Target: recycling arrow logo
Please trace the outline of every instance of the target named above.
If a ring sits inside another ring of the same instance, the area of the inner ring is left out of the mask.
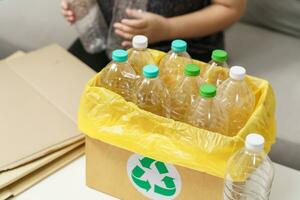
[[[146,157],[141,156],[134,153],[128,160],[127,165],[127,172],[131,182],[136,189],[145,196],[150,199],[157,200],[169,200],[173,199],[180,193],[181,189],[181,179],[179,174],[175,167],[171,165]]]

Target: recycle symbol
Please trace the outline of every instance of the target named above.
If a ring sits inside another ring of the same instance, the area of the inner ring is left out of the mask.
[[[134,183],[140,188],[147,192],[151,190],[152,190],[157,194],[168,197],[173,196],[176,192],[175,178],[171,177],[168,175],[169,171],[165,164],[163,162],[157,161],[147,157],[143,157],[145,158],[140,158],[139,161],[141,165],[136,165],[131,172],[131,177]],[[154,166],[156,168],[159,173],[159,174],[164,175],[161,181],[162,184],[154,184],[154,185],[149,182],[149,180],[145,180],[144,175],[147,171],[143,169],[152,170],[154,170]]]

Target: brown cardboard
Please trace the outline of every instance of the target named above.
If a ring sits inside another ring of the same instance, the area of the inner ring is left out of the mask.
[[[30,174],[0,190],[0,200],[5,200],[17,195],[24,191],[33,185],[37,183],[53,173],[69,163],[75,159],[83,155],[84,153],[84,145],[80,145],[80,146],[74,149],[63,156],[58,158]]]
[[[64,156],[69,152],[73,150],[79,146],[84,144],[84,140],[80,140],[82,141],[77,142],[57,151],[42,157],[29,163],[25,165],[20,166],[17,168],[13,169],[0,173],[0,190],[5,187],[19,180],[29,174],[37,170],[51,162],[60,157]]]
[[[76,124],[77,112],[80,96],[85,84],[95,73],[88,67],[65,50],[57,45],[51,45],[42,49],[27,54],[22,56],[15,56],[14,58],[0,61],[0,89],[1,93],[0,104],[0,166],[0,172],[14,168],[23,165],[78,141],[83,140],[84,137],[79,132]]]
[[[126,169],[128,159],[133,153],[113,146],[91,138],[86,137],[86,182],[88,186],[99,191],[106,193],[123,200],[140,200],[147,199],[135,189],[129,180]],[[178,166],[175,166],[181,177],[182,181],[182,190],[176,200],[222,200],[223,183],[223,179],[212,176],[201,172]]]

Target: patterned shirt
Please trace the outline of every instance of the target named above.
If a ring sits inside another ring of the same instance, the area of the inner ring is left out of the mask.
[[[148,0],[147,11],[161,15],[167,17],[172,17],[182,15],[196,11],[205,8],[211,4],[211,0]],[[186,39],[188,46],[188,51],[194,59],[200,59],[204,61],[209,61],[211,52],[215,49],[218,48],[224,49],[224,41],[223,32],[219,32],[208,36],[190,39]],[[98,2],[105,18],[106,21],[109,25],[112,18],[112,12],[114,4],[114,0],[98,0]],[[171,41],[164,41],[149,45],[151,48],[158,49],[163,51],[167,51],[170,49],[170,45]]]

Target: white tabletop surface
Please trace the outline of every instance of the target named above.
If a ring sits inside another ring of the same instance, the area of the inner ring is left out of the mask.
[[[16,200],[41,200],[39,199],[48,200],[62,200],[66,199],[79,200],[83,199],[94,200],[117,200],[117,199],[105,194],[101,193],[89,188],[85,184],[85,157],[83,156],[50,176],[13,199]],[[300,200],[300,172],[275,163],[275,167],[276,173],[275,178],[272,189],[270,200]]]

